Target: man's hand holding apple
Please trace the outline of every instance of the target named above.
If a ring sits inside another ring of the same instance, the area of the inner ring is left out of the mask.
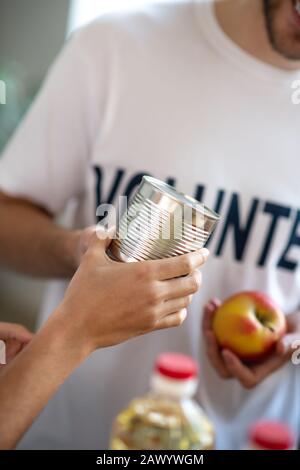
[[[262,341],[265,341],[265,350],[266,354],[261,353],[261,358],[257,357],[255,361],[245,361],[242,352],[238,355],[228,348],[220,345],[220,341],[216,338],[216,327],[215,322],[216,314],[221,304],[218,299],[213,299],[205,306],[202,323],[202,330],[205,341],[207,354],[211,363],[219,375],[225,379],[236,378],[244,388],[250,389],[262,382],[265,378],[283,366],[287,361],[291,360],[291,356],[294,351],[293,344],[300,339],[300,312],[288,315],[286,318],[286,330],[282,332],[282,336],[277,342],[273,349],[272,353],[268,354],[268,331]],[[244,320],[247,327],[247,314],[245,314]]]

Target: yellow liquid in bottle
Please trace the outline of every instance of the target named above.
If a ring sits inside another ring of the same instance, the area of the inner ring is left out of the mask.
[[[130,406],[119,415],[115,421],[111,443],[111,450],[208,450],[214,448],[214,431],[212,425],[201,409],[196,403],[189,399],[180,401],[167,399],[161,397],[150,396],[138,399],[131,402]]]

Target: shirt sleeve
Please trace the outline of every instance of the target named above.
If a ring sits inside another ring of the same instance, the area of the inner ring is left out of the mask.
[[[30,110],[6,148],[0,160],[0,190],[9,195],[28,199],[40,205],[53,214],[58,214],[63,210],[68,200],[81,194],[85,186],[86,167],[97,123],[97,93],[91,65],[88,56],[81,43],[81,33],[77,33],[67,44],[51,69],[45,83]]]

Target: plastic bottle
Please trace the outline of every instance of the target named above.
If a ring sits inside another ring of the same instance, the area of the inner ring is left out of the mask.
[[[192,398],[196,391],[198,383],[198,370],[197,365],[193,359],[185,355],[167,353],[158,357],[151,380],[151,390],[148,395],[134,400],[130,403],[128,408],[121,412],[114,422],[111,443],[111,450],[197,450],[212,449],[214,445],[214,431],[211,423],[204,413],[202,409]]]
[[[264,420],[266,421],[260,421],[256,423],[250,428],[249,435],[249,442],[246,448],[249,450],[289,450],[294,449],[295,443],[295,437],[293,431],[285,424],[280,422],[274,421]]]

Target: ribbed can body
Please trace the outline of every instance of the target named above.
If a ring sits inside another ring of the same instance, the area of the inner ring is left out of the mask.
[[[114,259],[125,262],[161,259],[181,255],[202,248],[205,244],[216,225],[219,219],[218,215],[194,199],[179,192],[167,184],[145,175],[128,209],[121,220],[115,238],[110,246],[109,253]]]

